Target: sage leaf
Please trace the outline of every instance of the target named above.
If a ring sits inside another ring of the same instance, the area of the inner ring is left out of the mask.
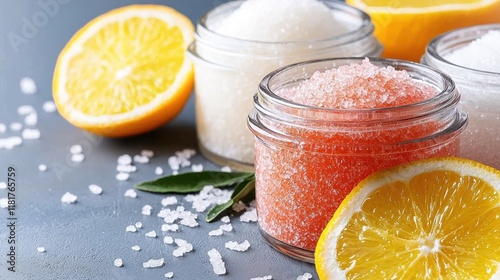
[[[135,185],[135,188],[143,191],[157,193],[192,193],[201,191],[205,186],[210,185],[220,188],[229,187],[240,182],[245,181],[245,179],[254,177],[253,173],[241,172],[206,171],[200,172],[187,172],[174,175],[169,175],[161,177],[155,180],[143,182]]]
[[[225,215],[231,211],[234,204],[240,201],[247,202],[255,198],[255,179],[253,175],[241,182],[236,186],[232,194],[230,199],[226,202],[222,204],[217,205],[210,209],[207,214],[205,219],[208,223],[216,220]]]

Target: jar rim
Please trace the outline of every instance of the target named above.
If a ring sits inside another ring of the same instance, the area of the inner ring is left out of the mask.
[[[500,23],[498,24],[488,24],[478,25],[460,28],[448,31],[432,39],[427,45],[426,52],[421,59],[423,63],[429,64],[428,59],[433,59],[433,62],[446,65],[453,68],[455,70],[463,70],[476,75],[488,76],[499,79],[500,77],[500,72],[494,72],[475,69],[456,64],[450,61],[445,59],[439,49],[442,44],[451,41],[455,45],[458,43],[469,43],[485,34],[486,33],[491,30],[496,30],[500,31]],[[457,38],[459,40],[452,41],[453,38]]]

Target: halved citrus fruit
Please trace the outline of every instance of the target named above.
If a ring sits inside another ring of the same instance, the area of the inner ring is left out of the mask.
[[[132,5],[113,10],[95,18],[78,31],[69,41],[59,55],[55,68],[53,82],[53,96],[59,113],[73,125],[101,135],[116,137],[128,136],[143,133],[163,125],[179,114],[188,100],[194,83],[192,65],[186,56],[186,50],[194,35],[194,27],[190,20],[179,12],[169,7],[158,5]]]
[[[447,31],[461,27],[500,22],[500,0],[408,0],[404,1],[384,0],[346,0],[347,3],[363,10],[370,15],[375,26],[374,34],[384,46],[383,57],[395,58],[414,61],[418,62],[425,51],[425,47],[431,39]]]
[[[319,239],[315,253],[316,268],[320,279],[499,279],[500,275],[498,268],[500,261],[500,171],[473,161],[451,157],[422,160],[376,172],[357,185],[341,204]]]

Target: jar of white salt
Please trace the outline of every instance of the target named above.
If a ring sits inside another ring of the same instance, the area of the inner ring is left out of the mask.
[[[197,25],[195,40],[189,49],[190,56],[194,63],[195,75],[195,97],[197,136],[200,149],[207,158],[218,164],[227,165],[240,170],[252,170],[254,159],[253,135],[247,128],[246,119],[253,106],[252,97],[257,90],[260,80],[270,71],[292,63],[308,60],[333,57],[362,56],[379,56],[383,49],[373,35],[373,24],[367,14],[342,2],[331,0],[248,0],[227,2],[213,9],[200,19]]]
[[[461,103],[469,115],[469,124],[461,139],[460,152],[461,157],[472,159],[494,167],[500,170],[500,23],[491,25],[481,25],[454,30],[441,35],[434,39],[428,44],[426,52],[422,59],[422,63],[436,68],[450,75],[455,82],[461,94]]]

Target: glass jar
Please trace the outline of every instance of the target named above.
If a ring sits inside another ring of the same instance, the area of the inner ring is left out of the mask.
[[[291,102],[278,96],[275,92],[284,88],[290,88],[311,77],[313,73],[353,63],[361,63],[362,58],[339,58],[298,63],[272,72],[263,79],[254,98],[254,109],[248,118],[248,125],[255,137],[255,164],[258,223],[263,236],[273,247],[286,254],[304,261],[313,262],[315,245],[322,231],[345,196],[364,178],[377,170],[419,159],[442,156],[454,156],[458,154],[460,134],[467,124],[467,115],[457,106],[460,96],[451,78],[425,66],[411,62],[371,58],[370,62],[380,67],[392,66],[397,70],[406,70],[413,79],[433,86],[440,92],[435,96],[421,102],[402,106],[376,109],[333,109],[313,107]]]
[[[320,1],[331,9],[332,15],[350,31],[340,35],[327,39],[284,42],[271,42],[244,40],[225,36],[215,33],[212,29],[218,22],[240,6],[245,1],[232,1],[221,5],[208,12],[197,24],[195,40],[189,48],[189,54],[194,63],[195,75],[195,105],[197,134],[200,151],[210,160],[221,165],[227,165],[240,170],[253,170],[254,153],[253,138],[246,125],[246,118],[252,107],[252,97],[261,79],[268,73],[277,68],[300,61],[322,58],[350,56],[379,56],[383,48],[373,36],[373,26],[368,15],[359,10],[339,1],[324,0]]]
[[[427,47],[426,52],[421,61],[425,64],[438,69],[451,76],[455,82],[462,96],[460,102],[469,116],[469,123],[467,128],[462,137],[460,156],[466,158],[472,159],[493,167],[500,169],[500,73],[496,73],[477,70],[464,67],[451,63],[444,58],[450,53],[457,49],[464,47],[485,34],[490,30],[500,30],[500,24],[495,24],[491,25],[482,25],[466,28],[459,29],[445,33],[437,37],[430,42]]]

